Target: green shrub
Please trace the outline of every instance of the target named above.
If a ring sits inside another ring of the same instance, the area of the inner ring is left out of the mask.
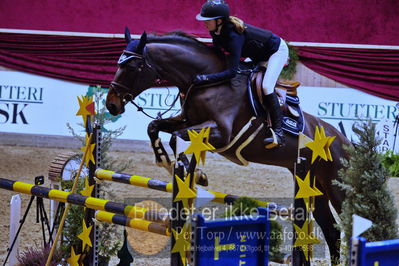
[[[346,249],[345,254],[349,254],[350,240],[352,232],[352,215],[355,214],[370,220],[373,222],[373,226],[362,234],[368,241],[376,241],[396,238],[398,232],[396,223],[397,213],[393,196],[387,188],[387,181],[389,177],[387,170],[382,166],[381,157],[377,150],[377,148],[381,141],[375,137],[376,133],[375,125],[370,121],[366,122],[354,123],[352,130],[358,136],[359,142],[353,146],[348,146],[344,147],[349,155],[350,160],[343,160],[344,168],[339,171],[339,176],[341,181],[334,180],[333,184],[337,185],[344,191],[346,196],[342,208],[340,229],[344,232],[345,236],[343,240],[343,244]]]
[[[382,155],[382,163],[384,167],[388,170],[391,176],[395,177],[399,177],[399,154],[395,154],[392,150],[388,150],[385,154]]]

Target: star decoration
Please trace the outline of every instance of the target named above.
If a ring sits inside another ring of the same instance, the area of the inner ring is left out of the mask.
[[[83,119],[84,123],[85,126],[86,124],[87,116],[96,114],[95,111],[93,99],[92,97],[81,96],[81,98],[78,97],[79,105],[79,109],[75,116],[77,116],[81,115]]]
[[[69,263],[69,265],[74,266],[79,266],[78,260],[79,261],[81,255],[79,254],[75,254],[74,248],[72,246],[71,250],[71,254],[69,258],[67,259],[67,263]]]
[[[328,138],[325,134],[324,128],[322,127],[320,127],[320,134],[321,138],[327,138],[328,140],[324,148],[325,152],[326,152],[327,160],[333,161],[329,148],[332,143],[336,137],[337,136],[328,136]]]
[[[303,198],[305,205],[307,213],[313,214],[312,213],[315,208],[315,202],[314,197],[310,197],[306,198],[307,197]],[[313,190],[319,191],[316,187],[316,178],[314,178],[313,187],[312,185]],[[320,193],[322,193],[321,191]]]
[[[295,176],[299,188],[297,193],[295,197],[295,199],[302,198],[306,198],[323,195],[323,193],[314,186],[313,189],[310,185],[310,171],[308,171],[304,180],[297,176]]]
[[[319,156],[323,159],[327,161],[328,160],[325,148],[328,143],[328,137],[325,136],[323,127],[322,126],[320,131],[318,126],[316,126],[314,140],[305,144],[305,146],[311,149],[312,151],[312,158],[311,163],[313,163],[318,156],[319,158]]]
[[[201,162],[199,161],[202,160],[202,163],[205,164],[205,152],[210,150],[214,150],[215,149],[209,142],[210,127],[206,128],[202,128],[200,132],[198,133],[194,130],[188,130],[188,132],[191,143],[190,145],[184,153],[186,154],[193,153],[194,153],[197,162]]]
[[[189,229],[191,226],[186,222],[179,233],[174,229],[172,227],[173,236],[175,240],[175,243],[171,251],[171,253],[179,253],[181,258],[182,262],[183,265],[187,265],[187,261],[186,252],[190,250],[190,239],[187,239],[190,234]]]
[[[188,201],[189,199],[193,199],[196,198],[196,191],[190,187],[191,176],[192,175],[188,174],[184,181],[179,177],[176,174],[175,176],[178,188],[178,192],[173,202],[182,201],[183,205],[183,209],[184,208],[188,210],[190,207]]]
[[[82,223],[83,228],[82,229],[82,233],[78,235],[78,238],[82,240],[82,250],[83,252],[86,246],[87,245],[91,247],[92,247],[92,243],[90,238],[90,234],[93,226],[91,224],[88,228],[86,225],[86,223],[83,219],[83,225]]]
[[[94,157],[93,152],[95,148],[95,144],[91,144],[87,142],[89,142],[89,138],[86,134],[86,142],[85,140],[86,145],[80,149],[83,151],[84,154],[87,148],[88,150],[85,158],[85,164],[88,168],[88,165],[90,161],[94,164],[95,164],[95,160]]]
[[[90,186],[88,181],[88,177],[86,177],[85,180],[85,188],[82,190],[80,192],[81,195],[89,197],[91,196],[94,189],[94,185],[92,185]]]
[[[293,247],[301,247],[304,253],[305,257],[307,261],[309,260],[308,253],[308,245],[311,245],[320,243],[320,240],[314,235],[313,228],[313,221],[309,222],[310,221],[306,220],[301,228],[294,223],[294,226],[296,234],[296,238]],[[310,233],[308,232],[311,231]]]

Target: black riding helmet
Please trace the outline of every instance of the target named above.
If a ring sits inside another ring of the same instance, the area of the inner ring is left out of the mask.
[[[229,19],[230,11],[228,4],[226,3],[222,0],[208,0],[208,1],[204,3],[201,9],[201,11],[196,17],[197,20],[202,21],[216,19],[221,18],[225,20]]]

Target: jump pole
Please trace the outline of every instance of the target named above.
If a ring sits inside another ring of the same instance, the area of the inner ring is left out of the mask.
[[[94,176],[98,179],[104,181],[110,181],[132,185],[151,189],[166,192],[172,193],[173,189],[173,183],[160,180],[155,178],[151,178],[135,175],[131,175],[103,169],[96,169]],[[280,216],[290,216],[291,210],[284,206],[280,206],[276,204],[259,200],[253,199],[260,207],[270,207],[270,213]],[[210,190],[206,190],[216,197],[211,201],[222,204],[232,204],[242,196],[234,195]]]
[[[102,222],[106,222],[120,225],[125,226],[143,231],[154,233],[166,236],[170,236],[171,235],[166,225],[158,223],[136,218],[132,218],[119,214],[112,213],[104,211],[95,211],[95,219]]]
[[[66,203],[65,202],[86,207],[90,209],[110,212],[124,215],[130,218],[144,219],[149,221],[163,223],[168,223],[169,214],[160,213],[141,207],[119,203],[92,197],[83,196],[79,194],[48,188],[27,183],[0,178],[0,188],[8,190],[53,200]]]

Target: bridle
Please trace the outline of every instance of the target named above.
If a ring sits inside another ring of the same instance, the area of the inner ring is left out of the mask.
[[[162,119],[162,116],[171,110],[179,97],[178,93],[176,97],[168,109],[163,112],[158,112],[157,117],[154,117],[145,112],[143,108],[134,102],[133,98],[135,97],[130,93],[130,89],[125,85],[112,80],[110,87],[114,90],[118,97],[122,99],[122,102],[124,106],[130,101],[137,109],[148,117],[152,119]],[[119,66],[123,65],[127,63],[133,59],[138,59],[142,61],[140,68],[144,68],[144,65],[150,69],[155,72],[157,82],[155,83],[161,86],[161,81],[162,79],[157,70],[146,61],[144,55],[146,51],[146,47],[145,47],[142,54],[135,53],[130,51],[124,50],[118,61]]]
[[[115,81],[111,81],[111,88],[116,92],[117,96],[123,99],[124,106],[125,105],[130,101],[133,100],[133,96],[130,92],[129,88],[123,84],[119,83]],[[144,56],[140,54],[133,52],[125,50],[124,50],[119,59],[117,64],[120,66],[126,64],[133,59],[139,59],[144,63],[145,63]]]

